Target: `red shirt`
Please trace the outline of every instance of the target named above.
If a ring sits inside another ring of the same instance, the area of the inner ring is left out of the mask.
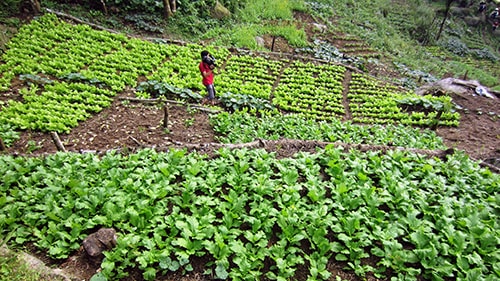
[[[208,64],[203,62],[200,62],[199,69],[202,74],[203,77],[202,82],[204,86],[210,85],[213,84],[214,76],[214,75]],[[203,73],[208,71],[209,75],[205,76],[204,77]]]

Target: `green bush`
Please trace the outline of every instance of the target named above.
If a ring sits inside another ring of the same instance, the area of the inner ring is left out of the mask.
[[[260,110],[274,110],[275,108],[269,101],[255,97],[250,95],[240,94],[235,94],[228,92],[220,96],[220,100],[224,106],[231,111],[237,111],[242,109],[262,111]]]
[[[263,33],[267,33],[276,36],[280,36],[286,39],[290,45],[297,47],[303,47],[307,46],[307,35],[303,29],[298,29],[294,26],[290,25],[277,26],[273,24],[262,29]]]
[[[487,48],[481,48],[483,49],[478,49],[472,50],[472,52],[473,56],[479,59],[485,59],[490,60],[494,62],[499,60],[499,57],[495,55]]]
[[[465,56],[469,55],[470,51],[466,44],[464,43],[460,40],[456,38],[451,38],[446,41],[440,43],[441,46],[452,53],[459,56]]]
[[[4,18],[18,14],[20,11],[22,0],[4,0],[0,2],[0,22],[4,23]]]

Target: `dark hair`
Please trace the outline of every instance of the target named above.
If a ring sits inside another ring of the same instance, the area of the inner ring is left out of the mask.
[[[201,52],[201,57],[202,59],[208,55],[209,55],[209,52],[206,50],[205,50]]]

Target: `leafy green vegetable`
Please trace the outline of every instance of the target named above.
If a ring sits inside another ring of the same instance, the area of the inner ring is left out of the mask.
[[[315,154],[300,153],[293,158],[277,159],[275,154],[260,150],[219,150],[218,155],[210,159],[198,154],[187,154],[185,150],[173,150],[163,153],[143,149],[134,154],[122,155],[112,152],[102,156],[63,153],[37,158],[0,156],[0,191],[0,236],[13,232],[11,242],[20,245],[31,241],[54,258],[63,259],[78,249],[83,239],[98,226],[115,227],[119,233],[116,247],[106,252],[102,266],[102,277],[117,280],[127,275],[127,270],[133,267],[141,268],[145,280],[152,280],[169,271],[193,271],[192,260],[197,257],[205,257],[207,272],[221,279],[260,279],[266,277],[273,280],[292,279],[299,267],[307,266],[310,280],[326,280],[331,276],[326,267],[330,260],[345,261],[346,266],[362,277],[371,272],[382,278],[388,270],[395,273],[392,277],[409,279],[424,278],[444,279],[448,277],[494,279],[498,277],[498,221],[496,215],[500,178],[458,152],[445,160],[426,158],[403,151],[373,152],[364,153],[354,150],[347,153],[330,145]],[[379,261],[375,264],[367,264],[365,260],[372,257]]]

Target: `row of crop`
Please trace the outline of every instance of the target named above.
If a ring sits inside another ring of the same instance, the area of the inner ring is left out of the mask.
[[[47,86],[40,96],[36,87],[30,89],[24,88],[19,92],[25,102],[11,101],[3,107],[0,116],[9,126],[0,128],[2,135],[7,143],[11,143],[14,129],[29,129],[45,131],[68,132],[82,121],[111,104],[111,97],[127,85],[132,87],[136,86],[138,77],[148,73],[162,61],[166,46],[137,39],[129,39],[125,36],[94,30],[85,25],[71,25],[58,20],[56,16],[48,14],[23,27],[17,35],[8,44],[8,49],[1,59],[6,63],[1,64],[0,88],[4,90],[8,89],[13,78],[17,75],[27,77],[29,83],[42,84],[53,82],[49,78],[55,77],[66,80],[89,82],[110,88],[112,92],[81,84],[61,83]]]
[[[16,36],[9,41],[7,50],[2,57],[4,64],[0,65],[1,74],[0,81],[0,90],[7,90],[10,86],[11,81],[16,75],[27,74],[43,74],[57,77],[78,72],[87,65],[90,64],[104,55],[117,49],[126,41],[126,36],[100,31],[96,31],[85,25],[70,25],[58,20],[56,16],[48,14],[22,27]]]
[[[232,113],[222,113],[210,117],[210,122],[214,130],[218,135],[217,140],[224,143],[246,143],[260,139],[277,140],[281,138],[308,140],[315,140],[329,142],[339,142],[361,144],[384,145],[424,149],[444,149],[443,140],[432,131],[398,125],[389,124],[385,126],[377,125],[368,126],[356,125],[349,122],[342,122],[338,119],[334,119],[329,122],[318,122],[314,120],[305,118],[299,114],[282,115],[278,114],[269,114],[258,117],[253,114],[243,111]]]
[[[274,91],[273,104],[283,110],[291,112],[299,112],[310,118],[332,121],[337,118],[343,116],[345,111],[344,107],[342,103],[343,99],[343,83],[345,67],[334,65],[317,65],[310,63],[304,63],[299,61],[295,61],[287,68],[284,71],[279,84]]]
[[[206,47],[196,44],[188,44],[182,46],[168,45],[172,51],[166,60],[148,75],[148,80],[153,80],[167,83],[176,87],[202,91],[204,90],[201,80],[200,72],[198,66],[201,60],[201,51],[208,50],[218,61],[218,66],[227,59],[230,53],[228,49],[224,48]],[[216,69],[216,73],[220,70]]]
[[[430,126],[437,124],[448,126],[458,126],[460,117],[459,113],[453,111],[453,106],[450,96],[444,96],[439,97],[431,96],[422,97],[409,93],[403,93],[394,86],[390,85],[385,85],[362,74],[353,73],[351,82],[349,86],[348,99],[353,122],[369,124],[375,123],[388,124],[399,123],[407,125]]]
[[[229,56],[230,52],[225,48],[205,47],[195,44],[179,45],[158,44],[100,31],[95,31],[83,25],[70,25],[58,20],[55,16],[47,15],[25,27],[10,43],[10,48],[2,58],[6,63],[1,64],[3,87],[7,87],[14,76],[22,74],[65,76],[76,73],[87,81],[96,81],[116,92],[124,90],[126,86],[135,87],[140,77],[167,83],[175,87],[204,91],[198,67],[201,50],[206,48],[218,58],[216,88],[219,93],[230,92],[237,94],[247,94],[259,98],[272,99],[272,103],[282,110],[298,113],[307,118],[331,121],[345,116],[345,109],[343,103],[343,84],[345,67],[336,65],[321,65],[296,61],[288,65],[289,61],[282,61],[248,55]],[[404,112],[398,100],[395,88],[384,88],[374,81],[370,81],[363,75],[354,73],[348,96],[354,122],[367,123],[401,123],[411,125],[432,125],[438,122],[442,125],[458,125],[458,114],[448,111],[415,112],[411,114]],[[430,97],[425,99],[435,100],[439,98]],[[440,103],[450,103],[449,99]]]
[[[120,280],[132,268],[142,269],[145,280],[151,280],[170,271],[192,271],[191,261],[200,257],[206,261],[206,273],[221,279],[261,279],[282,280],[294,278],[298,268],[307,268],[310,280],[327,280],[331,274],[327,269],[328,262],[340,261],[361,277],[372,274],[381,279],[388,273],[399,280],[442,280],[447,278],[495,280],[499,278],[499,223],[496,216],[500,183],[499,176],[479,167],[461,154],[450,155],[447,160],[427,158],[401,151],[363,153],[353,150],[348,153],[330,146],[314,154],[299,153],[295,158],[276,159],[275,154],[260,150],[219,150],[217,156],[209,159],[196,154],[187,154],[185,150],[171,150],[167,154],[146,150],[126,156],[112,153],[103,156],[60,153],[43,158],[0,157],[0,235],[13,234],[12,243],[21,244],[32,242],[54,258],[63,259],[78,249],[81,242],[95,227],[114,227],[119,233],[116,247],[106,253],[101,272],[110,280]]]
[[[56,83],[45,85],[44,89],[40,89],[34,85],[30,88],[23,88],[19,91],[25,102],[19,102],[14,100],[10,100],[7,106],[0,111],[0,123],[11,125],[14,128],[44,131],[66,132],[67,134],[73,128],[77,126],[79,121],[84,121],[93,114],[99,112],[104,108],[108,107],[112,102],[113,92],[84,84],[76,83]]]
[[[249,55],[240,55],[230,57],[221,73],[220,77],[217,78],[217,87],[223,92],[229,92],[237,94],[244,94],[253,96],[259,98],[270,100],[270,96],[274,85],[280,75],[281,70],[286,61],[274,60],[268,58]]]
[[[117,50],[92,63],[80,73],[89,79],[96,79],[103,82],[115,92],[119,92],[124,90],[126,86],[133,87],[137,86],[137,81],[140,76],[145,76],[162,63],[169,51],[167,45],[153,43],[138,39],[129,39]]]

